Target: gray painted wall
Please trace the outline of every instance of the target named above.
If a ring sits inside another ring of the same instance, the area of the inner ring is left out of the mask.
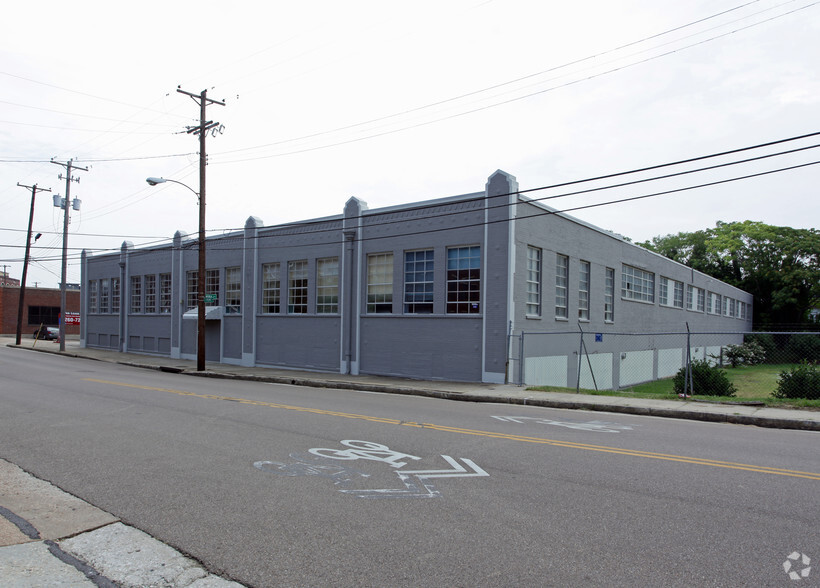
[[[585,331],[603,333],[669,330],[699,329],[750,330],[751,322],[659,305],[621,299],[621,265],[626,263],[663,276],[751,303],[751,296],[626,242],[616,236],[521,198],[515,177],[498,170],[488,180],[483,192],[373,210],[355,197],[348,200],[341,215],[267,228],[258,217],[249,217],[243,230],[208,240],[206,268],[219,270],[219,304],[206,322],[207,360],[238,364],[289,367],[347,373],[369,373],[421,378],[495,382],[516,381],[524,365],[517,363],[516,342],[523,332],[553,333],[578,330],[578,273],[581,259],[591,262],[590,319],[582,324]],[[178,232],[170,246],[138,249],[125,242],[119,254],[93,256],[83,252],[83,284],[122,276],[121,313],[90,313],[84,298],[82,324],[85,346],[121,347],[132,351],[192,359],[196,357],[196,319],[185,318],[187,273],[198,268],[197,240]],[[473,313],[448,314],[448,249],[455,247],[480,247],[480,299]],[[432,313],[410,314],[404,307],[406,253],[431,249],[434,263]],[[166,314],[130,313],[130,276],[154,275],[172,273],[171,310]],[[391,313],[368,313],[368,255],[388,253],[393,255]],[[317,314],[317,259],[339,259],[338,314]],[[306,314],[288,314],[288,262],[307,260],[308,305]],[[527,314],[527,245],[542,249],[541,316]],[[267,263],[280,263],[281,299],[279,313],[262,313],[262,266]],[[555,253],[569,255],[568,319],[555,320]],[[240,314],[225,314],[225,269],[238,266],[242,277]],[[563,355],[567,365],[577,352],[560,338],[542,339],[529,350],[533,354]],[[603,321],[603,289],[605,267],[615,268],[615,321]],[[636,351],[653,347],[649,337],[631,344]],[[661,351],[658,365],[664,365],[675,352]],[[572,379],[573,368],[567,367],[566,379]]]

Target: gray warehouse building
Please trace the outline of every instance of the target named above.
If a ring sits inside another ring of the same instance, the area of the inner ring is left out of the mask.
[[[751,330],[751,295],[519,194],[515,177],[497,170],[481,192],[371,210],[358,198],[349,198],[341,215],[267,227],[256,217],[249,217],[242,231],[207,239],[206,306],[206,361],[251,366],[289,368],[355,374],[379,374],[414,378],[575,386],[578,376],[597,374],[595,387],[614,388],[675,373],[689,353],[702,358],[722,345],[742,342],[742,333]],[[81,345],[186,359],[196,359],[198,238],[178,232],[169,246],[137,248],[126,241],[118,254],[82,255]],[[658,333],[688,329],[721,333],[703,346],[659,344]],[[579,352],[578,339],[568,333],[590,332],[588,344]]]

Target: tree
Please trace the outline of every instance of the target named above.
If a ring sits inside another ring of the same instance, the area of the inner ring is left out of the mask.
[[[640,245],[751,293],[754,297],[754,322],[757,327],[808,323],[810,309],[820,306],[820,233],[815,229],[800,229],[773,226],[749,220],[741,222],[718,222],[715,228],[654,238]]]

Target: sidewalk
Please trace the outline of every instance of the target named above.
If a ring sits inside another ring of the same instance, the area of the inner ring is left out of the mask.
[[[514,385],[414,380],[410,379],[363,375],[358,376],[283,369],[255,367],[251,368],[217,363],[207,363],[205,372],[196,372],[196,361],[81,347],[78,340],[67,340],[65,355],[195,376],[245,380],[329,388],[373,391],[387,393],[417,395],[458,401],[499,403],[569,409],[578,409],[758,426],[774,428],[820,431],[820,411],[796,410],[739,404],[722,404],[699,400],[662,400],[552,392],[541,392]],[[52,353],[61,353],[57,342],[22,339],[20,348]],[[0,344],[14,346],[14,337],[0,336]]]
[[[139,530],[124,524],[111,515],[25,472],[15,465],[0,459],[0,584],[5,587],[32,587],[59,586],[68,588],[170,586],[197,588],[243,588],[239,584],[211,574],[198,563]]]

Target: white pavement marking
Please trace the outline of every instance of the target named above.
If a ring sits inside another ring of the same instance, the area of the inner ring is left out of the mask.
[[[339,491],[361,498],[429,498],[440,497],[441,493],[427,480],[434,478],[472,477],[488,477],[489,474],[469,459],[461,458],[463,462],[469,466],[470,470],[459,464],[457,460],[449,456],[441,455],[454,468],[450,470],[435,470],[395,471],[406,488],[392,489],[345,490]]]
[[[556,421],[541,417],[534,417],[518,416],[514,417],[508,416],[493,416],[490,417],[505,422],[510,422],[522,424],[526,421],[533,421],[537,423],[558,426],[580,430],[595,432],[612,433],[617,433],[623,430],[633,430],[633,426],[595,420],[586,422],[564,421]]]
[[[366,460],[381,461],[387,463],[395,468],[399,468],[407,464],[399,459],[407,459],[418,460],[422,459],[419,457],[391,450],[385,445],[371,442],[355,440],[342,440],[341,444],[351,448],[347,450],[332,449],[326,448],[313,448],[308,451],[314,455],[331,459],[344,460],[356,460],[361,459]]]
[[[341,444],[351,448],[346,450],[323,448],[311,448],[309,453],[320,458],[347,461],[360,460],[380,461],[396,468],[395,472],[403,484],[404,488],[362,489],[340,489],[339,492],[362,498],[430,498],[441,497],[440,493],[429,480],[435,478],[476,477],[489,477],[488,473],[471,460],[464,458],[460,458],[467,468],[456,459],[446,455],[441,456],[452,468],[448,469],[398,471],[407,463],[403,459],[421,460],[420,457],[392,450],[388,446],[372,442],[356,440],[343,440]],[[369,478],[370,475],[340,466],[330,465],[308,461],[295,452],[289,456],[296,461],[288,463],[265,460],[254,462],[254,467],[262,471],[289,476],[316,476],[333,479],[335,485],[345,485],[357,477]]]

